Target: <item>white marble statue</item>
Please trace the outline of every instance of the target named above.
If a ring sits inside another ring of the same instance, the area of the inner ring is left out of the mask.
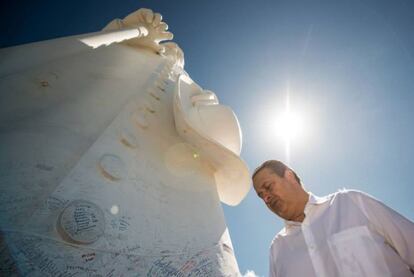
[[[239,156],[241,147],[241,134],[237,119],[229,107],[220,105],[215,94],[199,87],[184,70],[184,53],[174,42],[160,42],[173,38],[160,15],[147,9],[141,9],[120,20],[114,20],[100,32],[33,43],[0,50],[0,232],[0,276],[239,276],[239,271],[220,202],[236,206],[247,194],[250,184],[248,169]]]

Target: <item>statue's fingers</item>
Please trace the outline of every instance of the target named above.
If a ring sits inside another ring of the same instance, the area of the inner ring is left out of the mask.
[[[153,14],[152,10],[147,10],[145,11],[144,11],[143,15],[145,19],[145,23],[146,21],[149,25],[150,24],[153,22],[154,16],[154,12]]]
[[[157,40],[153,41],[148,45],[148,46],[156,52],[158,53],[162,53],[166,50],[164,50],[164,46],[160,45],[157,41]]]
[[[150,10],[151,12],[151,10],[143,8],[138,10],[137,18],[139,22],[144,23],[146,22],[146,15]]]
[[[139,20],[140,16],[140,11],[138,11],[140,10],[136,11],[130,14],[123,19],[123,22],[127,25],[131,25],[136,24],[137,20],[139,23],[140,19]]]
[[[154,14],[154,19],[152,23],[152,26],[155,27],[159,25],[162,19],[162,18],[161,14],[157,13]]]
[[[171,40],[173,38],[173,34],[170,32],[163,32],[159,34],[159,37],[163,40]]]
[[[162,32],[168,30],[168,25],[164,22],[160,22],[160,24],[156,27],[155,27],[157,31]]]

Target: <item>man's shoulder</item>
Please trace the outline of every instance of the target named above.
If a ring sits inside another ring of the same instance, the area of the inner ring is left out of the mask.
[[[372,198],[374,197],[362,191],[354,189],[347,189],[343,188],[334,193],[334,198],[345,199],[354,200],[366,198]]]
[[[362,191],[353,189],[348,189],[344,188],[339,190],[338,191],[323,197],[323,199],[326,199],[326,201],[332,202],[340,200],[354,200],[367,197],[369,198],[373,198],[373,197],[366,193]]]
[[[346,189],[345,188],[338,190],[338,191],[327,196],[327,201],[329,204],[328,206],[329,208],[345,206],[349,205],[353,205],[363,208],[368,202],[377,201],[374,197],[362,191],[353,189]]]
[[[288,235],[285,227],[283,227],[273,238],[270,245],[270,249],[274,249],[279,244],[278,242]]]

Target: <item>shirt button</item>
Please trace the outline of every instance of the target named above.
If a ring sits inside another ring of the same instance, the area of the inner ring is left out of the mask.
[[[311,251],[315,251],[315,245],[310,245],[309,248]]]

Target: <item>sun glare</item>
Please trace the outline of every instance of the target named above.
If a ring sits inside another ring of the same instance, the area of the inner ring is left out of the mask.
[[[293,140],[299,139],[303,134],[303,127],[304,129],[303,120],[301,115],[295,112],[291,111],[289,88],[288,88],[286,100],[285,110],[275,118],[274,125],[275,130],[277,135],[281,138],[288,144]]]
[[[289,111],[287,111],[284,113],[276,120],[275,125],[278,135],[282,137],[285,141],[289,141],[289,142],[294,139],[297,139],[301,134],[303,130],[303,122],[301,117],[297,114],[293,113]]]
[[[291,148],[293,141],[295,144],[303,139],[304,135],[304,124],[303,117],[299,113],[292,111],[290,103],[289,86],[287,92],[285,109],[277,116],[275,118],[273,122],[273,128],[277,136],[283,141],[285,145],[286,160],[289,164],[290,160]]]

